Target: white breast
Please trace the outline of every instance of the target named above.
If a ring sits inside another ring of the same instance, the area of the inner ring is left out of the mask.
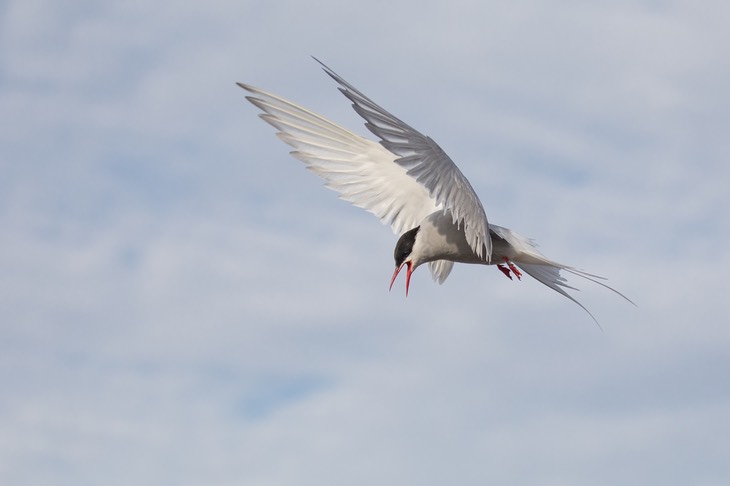
[[[478,256],[472,249],[468,243],[463,229],[454,224],[451,214],[442,210],[438,210],[430,215],[421,222],[420,229],[414,245],[413,252],[418,264],[439,260],[446,260],[463,263],[486,263],[485,259]]]

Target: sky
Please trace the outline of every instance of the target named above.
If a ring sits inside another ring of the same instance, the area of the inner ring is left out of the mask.
[[[730,310],[725,272],[730,268],[730,181],[729,3],[722,1],[377,1],[370,2],[78,1],[9,0],[0,5],[0,463],[2,485],[442,485],[722,485],[730,483]],[[367,136],[361,121],[311,56],[316,56],[389,111],[436,140],[459,166],[480,196],[490,221],[536,239],[546,256],[606,277],[638,307],[595,285],[579,282],[579,299],[597,317],[601,331],[579,307],[533,280],[509,281],[493,267],[458,265],[443,286],[433,283],[425,267],[415,272],[407,299],[402,276],[389,293],[396,236],[369,214],[341,201],[297,161],[246,101],[237,80],[273,91]]]

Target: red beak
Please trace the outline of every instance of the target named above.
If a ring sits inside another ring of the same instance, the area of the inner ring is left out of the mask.
[[[406,296],[408,296],[409,287],[412,270],[412,262],[408,261],[407,262],[403,262],[400,266],[396,268],[392,277],[390,285],[389,290],[391,289],[399,273],[403,266],[403,265],[407,265],[406,284]]]

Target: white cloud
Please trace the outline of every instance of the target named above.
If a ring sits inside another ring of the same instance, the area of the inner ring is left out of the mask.
[[[0,378],[0,481],[4,484],[287,484],[458,483],[473,484],[724,484],[730,476],[724,456],[730,395],[724,381],[729,337],[723,269],[729,267],[727,205],[728,72],[721,47],[728,42],[722,2],[620,2],[395,4],[184,2],[80,3],[73,7],[26,1],[7,3],[0,27],[0,228]],[[603,323],[604,333],[576,306],[533,281],[510,282],[492,268],[457,268],[444,286],[434,285],[424,269],[417,272],[407,300],[401,282],[388,294],[394,237],[369,215],[339,201],[295,161],[243,98],[234,81],[246,81],[277,92],[366,134],[359,120],[310,56],[316,55],[386,107],[441,143],[477,187],[493,220],[537,238],[547,255],[605,276],[640,305],[637,310],[599,287],[587,285],[579,296]]]

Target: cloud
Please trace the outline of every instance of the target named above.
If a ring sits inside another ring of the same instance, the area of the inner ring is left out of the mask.
[[[371,4],[365,7],[338,2],[247,4],[232,2],[80,3],[73,7],[37,2],[9,2],[3,9],[0,49],[0,228],[0,374],[4,388],[0,414],[0,474],[3,484],[158,483],[312,484],[335,483],[663,484],[724,483],[730,475],[724,459],[729,392],[723,381],[729,339],[722,269],[729,267],[726,173],[729,71],[717,46],[727,44],[723,3],[596,2],[589,5],[519,3]],[[246,81],[290,98],[366,135],[361,121],[309,56],[315,54],[385,107],[438,141],[472,180],[492,220],[536,238],[546,255],[602,275],[639,304],[637,310],[599,287],[586,285],[579,296],[602,322],[602,333],[578,307],[533,281],[510,282],[492,268],[457,267],[442,287],[419,269],[405,300],[401,283],[388,293],[394,236],[370,215],[341,202],[292,157],[247,103],[234,81]]]

